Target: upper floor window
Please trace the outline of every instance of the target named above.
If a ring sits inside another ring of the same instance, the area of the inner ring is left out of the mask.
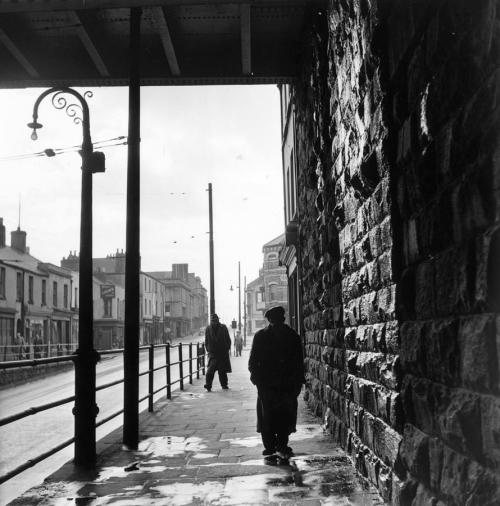
[[[46,280],[44,279],[42,280],[41,299],[41,303],[42,305],[46,305]]]
[[[259,303],[263,302],[263,292],[261,291],[257,291],[256,294],[256,302]]]
[[[28,281],[28,302],[29,304],[33,304],[34,280],[33,276],[29,276]]]
[[[54,281],[53,284],[53,306],[56,307],[57,307],[58,303],[58,283]]]
[[[273,301],[280,300],[280,289],[278,285],[276,284],[270,284],[269,287],[269,291],[270,301]]]
[[[167,316],[169,315],[171,310],[170,307],[170,303],[165,303],[165,312]]]
[[[5,294],[6,288],[5,290],[6,282],[6,270],[4,267],[0,267],[0,297],[5,298]]]
[[[114,299],[109,298],[105,298],[104,300],[103,298],[104,306],[104,315],[102,315],[106,318],[108,318],[112,317],[112,300]]]
[[[68,285],[66,284],[64,284],[63,289],[63,300],[64,308],[68,308],[68,298],[69,294],[68,289]]]
[[[79,288],[75,287],[74,292],[74,298],[73,307],[78,307],[78,289]]]
[[[22,273],[18,272],[16,274],[16,295],[17,301],[22,301],[23,294],[22,277]]]

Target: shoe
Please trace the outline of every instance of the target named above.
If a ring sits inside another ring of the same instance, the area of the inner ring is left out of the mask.
[[[266,449],[262,452],[263,457],[264,456],[269,456],[274,454],[275,452],[274,450]]]
[[[291,447],[287,446],[287,447],[280,449],[276,451],[276,455],[281,459],[285,460],[293,456],[293,451]]]
[[[226,390],[230,388],[227,386],[222,386],[222,389]]]
[[[207,391],[208,392],[212,391],[211,390],[211,387],[205,384],[204,387]]]

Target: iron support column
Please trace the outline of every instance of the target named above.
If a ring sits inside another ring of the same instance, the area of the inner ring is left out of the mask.
[[[214,283],[214,253],[213,230],[213,218],[212,195],[212,185],[210,182],[208,185],[209,201],[209,244],[210,266],[210,315],[215,314],[215,306]]]
[[[137,449],[139,438],[139,352],[140,278],[140,26],[142,13],[140,8],[132,8],[130,19],[130,67],[129,100],[128,151],[127,184],[126,256],[125,291],[125,325],[124,348],[124,412],[123,441],[124,445],[131,449]]]

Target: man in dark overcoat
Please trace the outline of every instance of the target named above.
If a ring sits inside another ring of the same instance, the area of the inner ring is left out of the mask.
[[[205,348],[208,354],[209,360],[206,375],[206,381],[204,386],[209,393],[212,388],[213,378],[217,370],[219,379],[222,389],[228,389],[228,378],[227,373],[231,372],[230,354],[231,342],[228,330],[226,326],[220,322],[217,314],[211,314],[211,323],[206,327],[205,334]]]
[[[285,311],[283,307],[278,306],[268,310],[265,315],[269,322],[267,328],[258,331],[254,336],[249,360],[250,379],[252,383],[256,385],[258,391],[257,406],[257,432],[260,432],[264,448],[263,455],[272,455],[276,453],[280,458],[287,458],[292,455],[292,450],[288,445],[289,434],[296,431],[297,407],[297,398],[305,381],[302,346],[301,340],[298,334],[285,323]]]

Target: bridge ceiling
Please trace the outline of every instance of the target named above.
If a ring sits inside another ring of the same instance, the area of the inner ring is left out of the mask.
[[[45,87],[58,85],[87,86],[127,85],[128,81],[129,24],[131,7],[143,7],[141,29],[141,81],[143,85],[240,84],[281,83],[290,81],[296,73],[298,52],[305,21],[312,10],[321,8],[324,2],[315,0],[105,0],[1,0],[0,5],[0,88]]]

